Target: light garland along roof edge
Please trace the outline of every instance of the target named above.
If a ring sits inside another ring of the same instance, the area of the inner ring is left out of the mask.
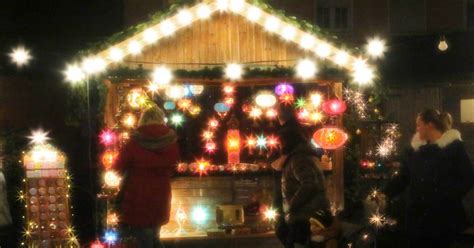
[[[373,74],[372,65],[365,64],[369,58],[344,48],[337,48],[331,40],[335,40],[335,36],[326,35],[320,28],[305,21],[299,20],[295,17],[287,17],[283,11],[276,10],[261,0],[205,0],[186,9],[183,4],[172,5],[167,12],[159,12],[153,15],[150,21],[133,26],[124,31],[111,36],[108,40],[100,43],[93,48],[81,52],[82,56],[88,54],[90,58],[94,58],[105,68],[110,64],[119,65],[124,57],[133,55],[134,45],[139,46],[134,49],[140,50],[155,43],[160,39],[170,36],[175,32],[190,25],[196,21],[209,18],[216,13],[224,11],[242,16],[250,22],[256,23],[271,33],[278,35],[282,38],[299,45],[302,50],[312,52],[315,57],[328,59],[335,65],[353,72],[353,77],[367,77],[367,69]],[[280,28],[274,29],[275,22]],[[227,4],[225,8],[220,5]]]

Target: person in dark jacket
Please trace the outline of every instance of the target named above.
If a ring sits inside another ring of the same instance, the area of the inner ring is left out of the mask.
[[[408,186],[409,194],[407,212],[407,230],[410,243],[410,247],[449,247],[457,235],[466,228],[466,218],[463,207],[462,200],[472,187],[473,179],[472,165],[458,131],[450,128],[451,124],[451,116],[432,109],[420,113],[416,120],[417,132],[412,140],[411,148],[403,161],[398,176],[391,181],[383,191],[387,197],[392,198],[400,194]]]
[[[301,247],[309,247],[311,236],[310,224],[309,219],[313,217],[318,219],[328,226],[332,220],[330,213],[330,206],[326,194],[323,174],[316,164],[316,161],[320,155],[311,145],[303,129],[297,121],[293,111],[286,107],[280,107],[279,114],[279,119],[282,126],[279,132],[281,142],[282,156],[271,165],[276,171],[281,173],[277,180],[275,189],[274,204],[279,210],[279,217],[277,221],[276,232],[277,236],[286,248]]]
[[[141,248],[154,247],[154,243],[158,243],[160,248],[159,237],[160,227],[169,222],[171,203],[171,187],[170,178],[174,171],[179,157],[179,151],[177,143],[177,136],[175,132],[165,125],[165,113],[155,105],[142,113],[140,118],[138,128],[132,136],[130,141],[122,149],[114,168],[125,177],[121,192],[123,198],[120,204],[121,214],[121,221],[126,227],[129,233],[136,238]]]

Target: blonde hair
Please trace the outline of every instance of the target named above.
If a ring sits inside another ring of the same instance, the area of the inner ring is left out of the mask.
[[[147,109],[141,114],[138,125],[139,127],[149,125],[155,124],[159,124],[160,125],[165,124],[165,115],[164,111],[159,108],[156,104],[153,104],[152,106]]]

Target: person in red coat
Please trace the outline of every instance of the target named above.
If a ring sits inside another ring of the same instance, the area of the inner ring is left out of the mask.
[[[165,125],[165,114],[160,108],[155,105],[143,112],[140,118],[137,130],[132,135],[130,140],[122,149],[115,165],[115,169],[124,177],[120,194],[122,199],[120,204],[121,216],[121,222],[130,235],[134,237],[142,248],[154,247],[155,242],[161,247],[159,240],[160,227],[169,222],[171,203],[171,186],[170,179],[175,169],[179,156],[179,151],[177,143],[177,137],[176,132]]]

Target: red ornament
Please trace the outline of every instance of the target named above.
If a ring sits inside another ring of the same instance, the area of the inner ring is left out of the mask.
[[[324,149],[329,150],[334,150],[339,148],[343,146],[346,142],[348,138],[348,135],[342,130],[338,128],[334,127],[325,127],[327,128],[322,128],[316,131],[313,135],[313,139],[316,143],[319,146]]]
[[[91,244],[90,248],[105,248],[105,245],[104,245],[99,241],[98,240],[96,241],[95,242]]]
[[[345,111],[347,107],[346,103],[344,101],[337,99],[333,99],[324,102],[322,107],[324,112],[330,115],[339,115],[345,112]]]

